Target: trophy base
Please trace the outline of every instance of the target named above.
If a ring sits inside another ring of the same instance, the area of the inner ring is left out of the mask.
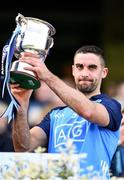
[[[40,87],[41,85],[39,80],[35,77],[29,74],[22,72],[24,73],[17,71],[10,71],[10,83],[13,84],[20,84],[20,88],[21,87],[25,89],[36,89]]]

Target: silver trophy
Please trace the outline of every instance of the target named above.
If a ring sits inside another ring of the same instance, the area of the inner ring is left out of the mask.
[[[56,32],[54,27],[49,23],[43,20],[38,19],[31,17],[24,17],[23,15],[19,14],[18,15],[16,18],[16,21],[17,25],[20,29],[20,33],[18,35],[16,39],[16,43],[15,47],[14,54],[16,58],[19,58],[21,52],[25,51],[26,52],[31,52],[39,54],[39,55],[43,61],[44,61],[51,47],[53,46],[54,42],[52,37],[55,33]],[[20,62],[17,60],[16,60],[12,62],[12,65],[10,71],[10,83],[15,83],[20,84],[21,87],[27,89],[36,89],[40,87],[40,81],[36,78],[35,74],[31,71],[25,70],[24,67],[30,66],[28,63]]]

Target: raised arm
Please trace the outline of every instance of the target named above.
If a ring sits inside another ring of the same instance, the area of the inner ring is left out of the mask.
[[[48,69],[42,60],[36,57],[30,57],[33,55],[29,53],[24,53],[21,59],[20,60],[28,63],[32,65],[32,67],[26,69],[33,71],[37,74],[37,77],[45,82],[61,99],[64,103],[73,109],[79,114],[90,121],[91,122],[96,123],[102,126],[107,126],[109,123],[109,115],[105,107],[101,104],[93,102],[83,93],[76,89],[70,87],[66,84],[64,82],[51,72]],[[100,92],[99,87],[100,89],[100,85],[98,85],[98,86],[97,91],[92,93],[94,95],[99,94]],[[103,76],[106,76],[106,71],[103,71],[103,74],[101,71],[101,79],[105,77]],[[91,79],[89,77],[89,82],[91,83]],[[93,68],[95,66],[94,64]]]
[[[21,110],[19,110],[16,116],[16,118],[13,123],[13,131],[12,136],[13,134],[13,140],[14,148],[16,152],[23,152],[28,151],[30,152],[34,150],[38,147],[41,146],[45,147],[47,143],[47,137],[45,133],[42,129],[38,127],[34,127],[31,129],[29,129],[29,126],[27,120],[27,113]]]
[[[28,121],[27,116],[28,118],[28,112],[29,100],[32,93],[32,90],[26,90],[19,87],[19,85],[11,85],[11,87],[12,93],[17,100],[19,102],[20,106],[17,112],[16,113],[15,119],[13,121],[13,126],[12,130],[13,142],[15,150],[15,151],[20,152],[28,151],[32,151],[39,146],[45,146],[47,142],[47,137],[43,130],[41,128],[35,127],[30,130],[29,127]]]
[[[106,109],[103,105],[99,103],[93,102],[87,98],[84,94],[79,91],[75,89],[70,87],[67,85],[61,80],[56,76],[51,73],[48,73],[47,78],[45,78],[45,81],[48,85],[62,100],[65,104],[72,108],[76,112],[82,116],[87,119],[91,122],[96,123],[102,126],[107,126],[109,123],[109,115]]]

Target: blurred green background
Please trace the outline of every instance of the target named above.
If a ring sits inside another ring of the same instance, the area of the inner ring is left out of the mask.
[[[50,70],[60,77],[67,76],[71,75],[71,65],[73,61],[73,57],[74,53],[80,46],[88,44],[92,44],[100,46],[105,52],[107,59],[107,64],[109,67],[109,75],[104,82],[104,89],[112,81],[117,81],[124,78],[123,67],[124,69],[124,1],[108,0],[104,0],[84,1],[80,2],[76,1],[73,2],[69,1],[57,1],[44,1],[40,2],[36,1],[30,3],[26,1],[25,2],[21,1],[16,2],[16,4],[12,6],[11,2],[7,2],[11,5],[8,7],[0,7],[0,26],[1,24],[0,33],[0,50],[2,56],[2,49],[8,39],[11,35],[16,25],[15,18],[19,12],[25,16],[38,18],[47,21],[53,25],[56,29],[56,33],[54,36],[54,45],[49,54],[46,60],[46,64],[49,66]]]

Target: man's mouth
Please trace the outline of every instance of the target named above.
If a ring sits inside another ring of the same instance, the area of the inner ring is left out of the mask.
[[[79,82],[93,82],[91,80],[87,79],[80,79]]]

